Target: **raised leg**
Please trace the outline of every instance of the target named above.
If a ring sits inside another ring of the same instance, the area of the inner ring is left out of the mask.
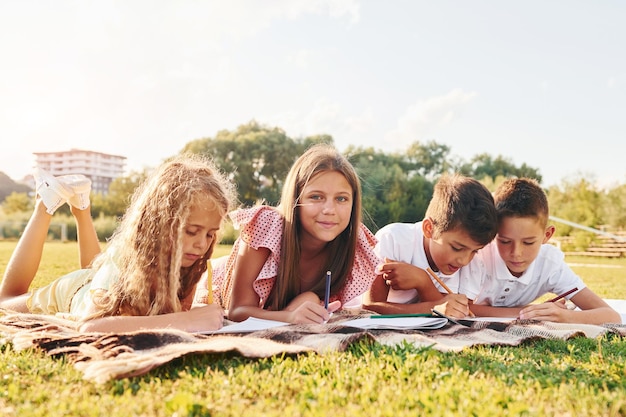
[[[40,263],[52,216],[46,211],[46,207],[39,198],[36,202],[34,211],[9,261],[0,286],[0,305],[4,305],[5,301],[14,297],[26,294],[38,270]]]
[[[77,238],[79,246],[79,260],[81,268],[87,268],[93,260],[101,251],[100,243],[98,239],[91,215],[90,206],[83,210],[82,210],[71,205],[71,211],[75,218],[77,229]]]

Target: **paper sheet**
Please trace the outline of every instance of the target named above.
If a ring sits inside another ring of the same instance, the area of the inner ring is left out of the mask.
[[[254,317],[250,317],[242,322],[235,322],[234,324],[224,325],[221,329],[214,331],[208,331],[198,332],[201,334],[236,333],[248,333],[280,326],[289,325],[289,323],[271,320],[260,319]]]
[[[340,324],[347,326],[365,329],[394,329],[398,330],[407,329],[421,329],[425,330],[430,329],[435,329],[443,327],[448,321],[446,318],[432,317],[405,317],[383,318],[373,318],[363,318],[346,321]]]

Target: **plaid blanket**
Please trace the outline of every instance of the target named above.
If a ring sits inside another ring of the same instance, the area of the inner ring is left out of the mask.
[[[410,343],[419,347],[429,347],[441,351],[458,351],[476,345],[499,345],[516,346],[527,341],[537,339],[558,339],[565,340],[575,337],[586,337],[595,338],[605,334],[626,335],[626,325],[601,325],[569,324],[520,320],[507,323],[482,321],[478,322],[459,320],[460,324],[449,323],[440,329],[428,330],[364,330],[346,326],[345,321],[371,314],[365,311],[346,311],[334,314],[329,323],[317,325],[289,325],[243,334],[199,335],[171,329],[148,330],[117,334],[101,333],[79,333],[75,323],[52,316],[12,313],[0,310],[0,325],[1,343],[12,343],[16,350],[38,348],[55,357],[62,354],[81,371],[85,379],[101,383],[113,379],[141,375],[176,358],[193,353],[212,353],[235,352],[245,357],[259,358],[277,355],[311,352],[321,354],[332,351],[345,351],[351,344],[364,340],[392,346],[403,343]]]

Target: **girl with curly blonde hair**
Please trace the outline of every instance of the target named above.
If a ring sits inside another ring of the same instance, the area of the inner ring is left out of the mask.
[[[127,331],[145,328],[175,328],[188,331],[219,330],[223,321],[223,310],[217,304],[191,308],[196,286],[201,276],[207,269],[223,220],[235,201],[233,186],[216,168],[211,161],[197,155],[185,154],[173,158],[160,165],[135,191],[128,209],[102,254],[91,217],[89,199],[90,180],[81,175],[55,177],[41,170],[35,173],[37,198],[35,210],[9,262],[0,287],[0,307],[22,312],[57,314],[81,321],[80,330],[85,331]],[[76,220],[81,269],[61,277],[44,287],[28,291],[38,269],[54,209],[68,203]]]

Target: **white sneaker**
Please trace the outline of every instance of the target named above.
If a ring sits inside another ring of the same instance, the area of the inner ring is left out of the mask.
[[[69,175],[65,175],[57,177],[57,180],[69,188],[73,191],[73,196],[69,198],[69,203],[74,207],[83,210],[89,207],[90,203],[91,180],[85,176],[80,174],[73,174]]]
[[[74,194],[71,188],[63,184],[52,175],[46,171],[40,168],[36,168],[34,174],[36,186],[36,192],[42,200],[46,208],[47,213],[52,214],[61,206],[67,202]]]

